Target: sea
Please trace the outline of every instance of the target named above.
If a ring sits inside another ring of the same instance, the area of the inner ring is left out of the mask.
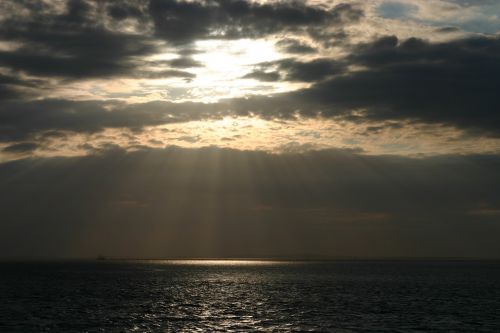
[[[428,260],[365,260],[309,261],[237,260],[94,260],[90,261],[56,261],[0,262],[0,332],[289,332],[500,332],[500,261]]]

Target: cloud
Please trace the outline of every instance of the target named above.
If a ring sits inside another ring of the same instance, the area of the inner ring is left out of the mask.
[[[293,39],[285,38],[287,39],[283,39],[276,43],[276,45],[282,49],[284,51],[291,54],[312,54],[317,52],[317,49],[307,44],[301,42],[297,40]]]
[[[144,9],[141,7],[139,2],[125,1],[114,1],[109,3],[107,7],[107,14],[112,18],[119,21],[131,18],[140,19],[145,17]]]
[[[280,75],[279,73],[274,71],[269,71],[269,72],[258,70],[256,70],[250,73],[249,73],[242,77],[242,78],[251,79],[255,79],[261,81],[268,82],[272,82],[280,80]]]
[[[127,128],[133,130],[139,130],[146,126],[150,126],[218,117],[222,114],[218,105],[188,102],[179,104],[167,102],[152,102],[132,104],[128,105],[122,102],[112,100],[106,101],[74,101],[54,99],[21,102],[15,101],[2,103],[0,111],[0,141],[16,141],[35,137],[44,133],[56,131],[67,131],[81,133],[96,133],[108,128]]]
[[[143,71],[137,72],[133,75],[139,78],[160,79],[164,78],[175,77],[188,79],[192,79],[196,77],[196,75],[192,73],[185,71],[169,69],[165,69],[167,70],[151,71]]]
[[[74,1],[66,1],[66,7],[62,12],[58,12],[54,4],[40,2],[35,6],[31,6],[29,2],[13,3],[9,1],[3,3],[10,15],[0,22],[0,40],[21,43],[20,47],[0,51],[0,64],[16,71],[21,71],[32,75],[77,78],[103,77],[115,75],[125,75],[135,68],[135,58],[152,54],[157,50],[153,40],[146,35],[140,35],[106,29],[96,12],[98,6],[96,2]]]
[[[0,208],[2,212],[0,227],[0,252],[2,256],[94,256],[96,252],[111,256],[154,257],[189,256],[226,256],[246,254],[261,256],[281,254],[293,255],[303,250],[322,255],[379,256],[393,255],[408,256],[474,256],[499,257],[500,249],[497,237],[500,227],[497,214],[471,214],[471,212],[497,212],[500,208],[499,156],[446,156],[423,158],[406,158],[394,156],[367,156],[352,150],[329,150],[300,153],[272,154],[256,151],[242,151],[216,148],[186,149],[171,147],[164,149],[144,149],[128,153],[112,147],[85,157],[27,159],[0,164]],[[198,248],[198,244],[208,244],[207,248]]]
[[[345,69],[344,65],[340,62],[327,58],[319,58],[309,61],[301,61],[290,58],[287,58],[271,62],[260,63],[255,66],[256,70],[254,72],[247,74],[247,77],[258,79],[264,79],[261,81],[274,81],[280,78],[287,81],[317,82],[330,76],[342,73]]]
[[[177,122],[217,118],[224,115],[243,116],[257,115],[267,119],[293,119],[297,116],[337,118],[355,122],[411,121],[452,126],[480,135],[498,136],[500,132],[499,100],[496,98],[500,75],[500,42],[498,38],[476,37],[435,44],[414,38],[401,41],[391,35],[370,43],[357,45],[349,56],[339,61],[323,58],[307,62],[287,59],[261,64],[245,77],[271,81],[279,79],[314,83],[310,88],[268,96],[254,96],[224,100],[214,103],[173,103],[157,101],[148,103],[128,104],[115,101],[72,101],[51,99],[30,101],[6,101],[2,103],[0,136],[3,141],[23,140],[43,131],[64,130],[79,132],[95,132],[107,128],[125,128],[140,129],[144,127]],[[172,75],[191,78],[191,73],[166,71],[158,75]],[[359,70],[347,71],[348,66],[360,66]]]
[[[354,121],[410,120],[426,123],[449,125],[491,136],[500,136],[500,100],[496,97],[500,79],[500,39],[496,37],[475,37],[439,43],[430,43],[420,39],[412,38],[400,41],[396,36],[386,36],[369,43],[356,45],[347,57],[337,62],[324,59],[304,63],[293,60],[280,60],[275,63],[279,69],[288,71],[286,75],[289,80],[314,81],[324,80],[308,88],[287,93],[277,94],[272,97],[257,96],[233,101],[234,106],[242,112],[250,112],[272,118],[292,118],[296,115],[309,116],[337,117]],[[360,69],[335,75],[348,66],[358,66]]]
[[[168,61],[168,62],[172,67],[179,68],[187,68],[198,67],[202,67],[203,65],[202,63],[193,59],[189,57],[182,57],[175,59]]]
[[[39,147],[40,146],[36,143],[30,142],[24,142],[22,143],[18,143],[10,145],[4,148],[3,149],[4,152],[11,153],[24,153],[31,152]]]
[[[496,96],[500,75],[500,41],[498,37],[477,36],[436,43],[414,38],[401,40],[394,36],[386,36],[370,42],[351,44],[341,56],[331,57],[322,56],[311,60],[288,58],[257,64],[244,77],[268,82],[283,81],[309,83],[309,88],[271,95],[229,99],[213,103],[172,103],[159,101],[131,104],[114,101],[72,101],[59,98],[43,98],[47,91],[54,92],[52,77],[63,78],[58,88],[62,89],[80,79],[122,76],[153,79],[175,77],[189,81],[197,75],[185,69],[203,65],[189,56],[198,52],[190,42],[202,38],[233,38],[304,29],[311,34],[324,25],[333,26],[336,34],[343,25],[362,19],[363,13],[356,5],[340,4],[331,8],[310,5],[304,2],[278,2],[266,3],[222,0],[213,2],[193,2],[171,1],[119,2],[71,1],[57,4],[3,1],[2,6],[12,14],[1,21],[0,38],[4,41],[21,44],[2,48],[0,52],[0,95],[2,99],[0,113],[0,140],[7,142],[22,142],[49,131],[64,131],[93,134],[106,128],[129,128],[136,130],[149,126],[219,117],[223,115],[255,115],[268,119],[306,117],[325,117],[357,122],[411,121],[452,126],[481,135],[498,136],[500,127],[499,100]],[[165,60],[152,60],[144,57],[159,52],[158,45],[164,45],[158,38],[182,47],[173,50],[179,58]],[[302,53],[308,50],[298,37],[282,39],[278,44]],[[150,21],[149,30],[140,30],[129,21]],[[129,24],[127,32],[114,25]],[[120,92],[103,96],[124,97]]]
[[[48,39],[52,38],[58,42],[44,41],[41,46],[37,45],[37,37],[32,38],[28,43],[34,43],[11,51],[0,51],[0,64],[13,70],[27,73],[32,75],[43,76],[65,77],[74,79],[104,77],[116,75],[124,75],[131,72],[136,66],[132,58],[153,53],[154,49],[153,45],[136,36],[110,33],[100,30],[90,29],[86,31],[81,31],[77,34],[72,34],[64,31],[58,32],[52,32],[39,38]]]
[[[154,23],[156,35],[170,42],[184,44],[197,39],[218,38],[225,38],[232,39],[261,37],[279,32],[296,31],[308,27],[318,27],[326,24],[340,26],[347,23],[359,20],[363,15],[362,10],[350,4],[339,4],[331,10],[317,6],[312,6],[302,1],[276,2],[262,3],[238,0],[223,0],[208,2],[196,2],[150,0],[149,5],[149,13]]]
[[[145,73],[145,78],[168,77],[174,76],[192,78],[193,74],[175,72],[172,68],[199,67],[203,65],[186,55],[163,63],[171,68],[163,68],[163,75],[147,74],[145,57],[158,53],[165,44],[178,47],[180,53],[190,50],[189,45],[196,40],[216,38],[233,39],[261,37],[276,33],[299,30],[313,34],[314,29],[325,25],[338,27],[361,18],[363,11],[351,5],[342,4],[330,9],[311,5],[301,1],[266,3],[260,3],[240,0],[198,1],[159,1],[153,0],[141,2],[129,1],[104,2],[96,1],[74,0],[62,2],[29,2],[7,1],[0,3],[0,10],[10,13],[0,20],[0,41],[13,43],[11,47],[0,49],[0,66],[14,72],[33,76],[74,80],[117,77],[138,77]],[[312,51],[304,45],[288,45],[289,52],[307,52]],[[5,87],[0,87],[0,95],[9,96],[15,92]]]
[[[305,94],[311,99],[316,98],[332,106],[331,111],[334,115],[337,110],[365,109],[364,118],[371,120],[410,119],[432,123],[441,123],[464,128],[476,128],[495,136],[500,134],[500,116],[497,111],[500,105],[495,97],[499,82],[500,64],[500,38],[477,37],[444,43],[433,44],[414,38],[399,42],[391,36],[360,47],[353,52],[350,59],[353,63],[366,66],[367,70],[355,72],[347,76],[337,77],[327,82],[318,84]]]
[[[177,138],[178,141],[184,141],[190,143],[195,143],[199,141],[200,139],[200,137],[198,136],[185,135]]]
[[[0,100],[11,100],[23,97],[30,97],[34,94],[33,89],[43,84],[47,84],[42,80],[28,79],[24,79],[12,75],[8,75],[0,74]]]
[[[18,88],[17,90],[16,84],[14,84],[15,81],[8,82],[11,80],[6,79],[4,76],[0,75],[0,99],[5,100],[12,99],[18,97],[20,97],[22,94]]]
[[[436,32],[443,33],[451,33],[460,32],[460,29],[456,27],[449,26],[447,27],[438,28],[437,27]]]

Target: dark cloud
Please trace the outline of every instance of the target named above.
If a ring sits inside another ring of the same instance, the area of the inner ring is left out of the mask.
[[[0,250],[1,256],[95,256],[97,252],[111,256],[152,257],[191,256],[237,256],[243,253],[255,256],[294,255],[303,251],[320,255],[373,256],[446,256],[500,257],[498,210],[499,212],[500,161],[498,156],[446,156],[423,158],[408,158],[392,156],[366,156],[350,150],[331,150],[301,153],[274,154],[213,148],[193,149],[143,149],[129,154],[112,146],[86,157],[29,159],[0,164]]]
[[[108,128],[127,128],[133,130],[139,130],[146,126],[150,126],[219,117],[222,113],[223,108],[216,104],[190,103],[149,102],[128,105],[117,101],[75,101],[51,99],[21,102],[14,101],[1,104],[0,113],[0,141],[14,141],[32,138],[45,133],[66,131],[84,133],[95,133]]]
[[[72,39],[68,43],[73,50],[66,50],[70,53],[64,53],[64,46],[52,48],[50,44],[48,51],[38,47],[34,44],[11,51],[0,51],[0,64],[13,70],[39,76],[51,76],[74,79],[103,77],[128,74],[134,70],[137,64],[133,61],[132,57],[151,54],[154,48],[135,36],[129,36],[104,32],[88,31],[77,36],[73,36],[64,32],[52,34],[55,39]],[[80,42],[87,45],[74,46]]]
[[[0,74],[0,100],[6,100],[19,98],[24,97],[29,97],[34,94],[32,90],[47,83],[41,80],[29,79],[24,79],[16,76]]]
[[[26,80],[26,81],[16,77],[7,75],[0,74],[0,85],[13,85],[28,86],[32,86],[32,84],[30,84],[29,80]]]
[[[420,39],[412,38],[401,41],[394,36],[387,36],[370,43],[356,46],[348,57],[337,62],[321,59],[306,64],[289,59],[276,62],[277,67],[287,71],[287,80],[315,81],[324,79],[310,88],[269,97],[254,97],[247,99],[233,101],[235,108],[243,112],[250,111],[270,118],[291,117],[296,113],[306,116],[338,117],[360,121],[408,120],[449,125],[493,136],[500,136],[500,101],[497,97],[497,91],[500,84],[500,39],[496,37],[476,37],[440,43],[430,43]],[[337,75],[323,80],[349,66],[356,65],[363,69]]]
[[[134,58],[155,53],[156,47],[151,39],[145,35],[140,36],[135,34],[111,31],[105,28],[103,22],[99,21],[99,16],[91,11],[99,3],[80,1],[68,1],[65,12],[58,14],[48,3],[40,2],[35,6],[30,6],[31,2],[17,3],[20,8],[14,6],[11,1],[6,1],[3,6],[11,5],[15,8],[8,11],[10,15],[0,23],[0,40],[22,42],[22,46],[13,50],[0,52],[0,65],[8,67],[14,70],[42,76],[53,76],[75,78],[100,77],[115,75],[123,75],[131,71],[135,66]]]
[[[306,27],[321,26],[325,24],[334,25],[339,25],[358,20],[363,16],[363,11],[353,5],[341,4],[330,10],[319,7],[311,6],[301,1],[281,1],[270,3],[261,3],[239,0],[225,0],[197,2],[150,0],[149,5],[149,13],[155,25],[156,35],[173,43],[186,43],[197,39],[216,38],[243,38],[260,37],[278,32],[293,31]]]
[[[107,10],[108,15],[114,19],[119,21],[130,18],[139,19],[143,19],[145,16],[145,14],[140,1],[133,2],[127,1],[118,1],[114,0],[108,5]]]
[[[39,147],[40,146],[36,143],[30,142],[21,142],[23,143],[18,143],[10,145],[4,148],[3,149],[4,152],[11,153],[24,153],[31,152]]]
[[[311,37],[322,44],[323,47],[328,48],[339,46],[348,46],[350,40],[350,36],[342,27],[333,31],[326,31],[323,29],[309,29],[308,32]]]
[[[301,81],[310,82],[319,81],[329,76],[341,73],[345,69],[342,64],[330,59],[320,58],[307,62],[302,62],[291,59],[280,60],[276,62],[280,71],[286,72],[285,78],[290,81]]]
[[[305,44],[297,40],[291,39],[283,39],[276,43],[276,45],[284,51],[291,54],[309,54],[316,53],[317,49],[307,44]]]
[[[343,24],[349,23],[356,22],[360,20],[364,17],[364,12],[357,4],[347,3],[338,3],[331,12],[333,17],[333,20],[338,23],[345,23]]]
[[[460,30],[460,29],[456,27],[450,27],[452,26],[448,27],[437,28],[436,31],[442,33],[450,33],[459,32]]]
[[[178,68],[186,68],[197,67],[201,67],[203,66],[201,62],[195,60],[189,57],[182,57],[168,61],[168,64],[173,67]]]
[[[309,61],[301,61],[290,58],[269,62],[267,62],[256,65],[256,70],[245,77],[247,77],[259,79],[259,77],[265,79],[262,81],[270,81],[272,78],[276,80],[280,78],[287,81],[294,81],[313,82],[322,80],[333,75],[342,73],[345,69],[345,65],[339,62],[326,58],[320,58]],[[274,69],[276,71],[269,71]]]
[[[18,90],[12,85],[8,83],[6,84],[2,82],[0,82],[0,99],[3,100],[14,99],[12,98],[20,97],[21,94],[19,90]]]
[[[279,81],[280,79],[280,75],[279,73],[274,71],[268,72],[257,70],[256,70],[242,77],[242,78],[251,79],[255,79],[260,81],[269,82]]]
[[[500,39],[482,37],[472,38],[444,43],[433,44],[414,38],[402,41],[390,37],[360,47],[349,56],[352,63],[367,66],[367,70],[352,73],[348,76],[336,77],[330,81],[318,84],[304,94],[310,99],[315,99],[326,105],[332,105],[329,111],[332,115],[342,110],[366,109],[365,117],[371,120],[412,119],[425,122],[447,124],[465,128],[478,128],[495,135],[500,134],[500,104],[497,96],[497,88],[500,83]]]
[[[192,79],[196,77],[196,75],[192,73],[180,70],[166,69],[167,70],[151,71],[143,71],[137,72],[133,75],[139,78],[160,79],[164,78],[175,77],[188,79]]]

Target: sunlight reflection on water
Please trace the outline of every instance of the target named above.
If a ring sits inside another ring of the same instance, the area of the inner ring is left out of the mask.
[[[287,265],[297,264],[304,262],[296,261],[274,260],[246,259],[248,260],[238,259],[187,259],[185,260],[141,260],[140,262],[151,264],[179,265],[210,266],[264,266]]]

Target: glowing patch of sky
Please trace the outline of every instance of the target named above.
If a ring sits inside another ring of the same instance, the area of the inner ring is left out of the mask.
[[[141,149],[141,147],[161,148],[172,145],[190,148],[213,146],[244,150],[259,150],[278,153],[283,152],[301,152],[313,149],[346,148],[351,149],[362,149],[365,154],[393,154],[413,156],[455,153],[459,154],[476,153],[500,153],[500,139],[471,136],[467,136],[462,132],[453,128],[434,125],[426,125],[386,123],[362,125],[325,119],[299,119],[291,121],[267,121],[259,118],[247,117],[227,117],[219,120],[201,121],[150,127],[141,132],[135,132],[127,130],[111,129],[95,134],[72,134],[68,137],[48,139],[33,152],[26,153],[38,156],[72,156],[85,155],[92,151],[109,149],[114,147],[129,150]],[[3,151],[0,155],[0,161],[21,158],[27,154],[9,154]],[[0,150],[6,147],[1,146]]]
[[[275,50],[273,42],[268,40],[246,40],[227,41],[221,40],[200,41],[196,43],[196,48],[203,51],[198,54],[194,55],[194,59],[201,62],[203,66],[193,70],[197,77],[185,85],[193,86],[192,91],[193,97],[204,102],[213,101],[223,98],[237,97],[246,95],[250,93],[271,93],[296,89],[298,86],[280,82],[270,83],[264,83],[249,79],[242,79],[244,75],[252,70],[252,66],[258,63],[279,60],[283,56]]]

